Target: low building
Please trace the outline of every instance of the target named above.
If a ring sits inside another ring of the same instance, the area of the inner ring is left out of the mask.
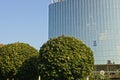
[[[96,74],[104,71],[104,75],[109,76],[110,79],[113,80],[120,80],[120,64],[96,64],[98,65],[94,65],[94,73]]]

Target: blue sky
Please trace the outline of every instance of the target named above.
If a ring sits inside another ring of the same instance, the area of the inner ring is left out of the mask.
[[[5,44],[17,42],[22,42],[27,43],[39,50],[43,43],[45,43],[48,39],[48,5],[50,4],[50,0],[0,0],[0,43]]]

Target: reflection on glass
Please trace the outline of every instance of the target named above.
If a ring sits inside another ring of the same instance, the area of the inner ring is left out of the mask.
[[[64,0],[61,2],[57,2],[49,5],[49,38],[50,38],[62,35],[63,34],[69,36],[73,36],[82,40],[94,51],[95,60],[95,64],[107,64],[108,59],[109,60],[112,62],[110,63],[115,62],[116,64],[120,63],[120,24],[119,20],[120,22],[120,0]]]

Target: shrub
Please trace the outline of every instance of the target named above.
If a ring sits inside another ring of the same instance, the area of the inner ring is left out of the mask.
[[[61,36],[57,38],[53,38],[47,41],[41,48],[39,52],[39,70],[41,77],[41,79],[46,80],[79,80],[83,79],[82,80],[91,74],[93,70],[94,61],[93,54],[92,50],[83,43],[82,41],[75,38],[73,37]]]
[[[22,43],[16,42],[18,43],[14,43],[6,45],[5,45],[1,48],[0,49],[0,64],[1,76],[2,76],[4,77],[0,77],[2,80],[7,78],[11,79],[12,78],[16,78],[16,75],[20,75],[18,74],[18,70],[20,73],[20,68],[24,66],[22,65],[28,60],[33,57],[38,56],[38,51],[34,48],[28,44]],[[30,74],[32,73],[27,73]]]

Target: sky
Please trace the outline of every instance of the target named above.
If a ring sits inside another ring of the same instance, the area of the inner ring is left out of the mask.
[[[39,50],[42,45],[48,40],[48,7],[50,3],[50,0],[0,0],[0,43],[4,44],[8,44],[18,42],[22,42],[27,43]]]

